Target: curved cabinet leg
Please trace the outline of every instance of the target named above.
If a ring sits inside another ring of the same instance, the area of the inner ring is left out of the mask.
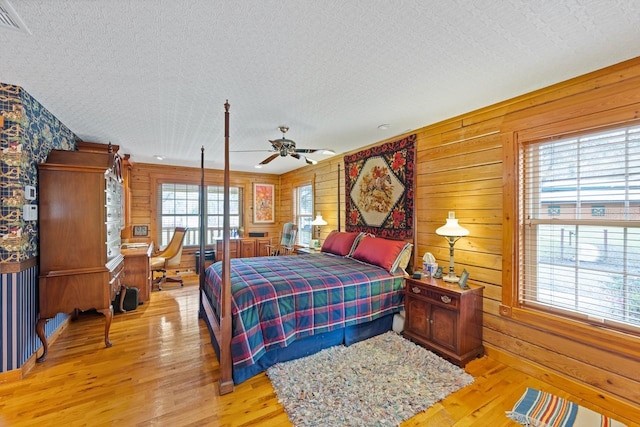
[[[105,347],[110,348],[108,347],[112,347],[112,343],[109,340],[109,331],[113,316],[113,309],[111,305],[108,307],[110,308],[97,310],[98,312],[102,313],[105,317]]]
[[[118,303],[119,305],[119,311],[123,313],[127,311],[124,308],[124,301],[127,289],[126,286],[121,286],[120,289],[120,295]]]
[[[36,362],[40,363],[45,361],[48,353],[48,345],[46,337],[44,328],[46,323],[48,319],[44,319],[40,318],[36,324],[36,332],[41,341],[43,345],[43,352],[41,356],[36,359]]]

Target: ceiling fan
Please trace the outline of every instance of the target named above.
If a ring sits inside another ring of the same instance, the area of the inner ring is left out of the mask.
[[[297,159],[302,159],[308,164],[317,164],[317,160],[310,159],[302,154],[318,153],[329,155],[335,155],[334,151],[326,149],[300,149],[296,148],[296,143],[292,140],[286,138],[285,135],[289,128],[290,127],[282,125],[284,126],[279,126],[279,129],[282,133],[282,138],[271,140],[269,140],[273,148],[269,150],[257,150],[262,151],[274,152],[274,153],[255,166],[258,168],[269,163],[276,158],[290,156]]]

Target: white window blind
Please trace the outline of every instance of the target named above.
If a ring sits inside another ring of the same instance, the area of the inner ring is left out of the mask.
[[[550,141],[532,142],[523,145],[520,162],[522,227],[519,290],[519,304],[620,329],[640,330],[640,126],[636,125]]]
[[[306,246],[310,244],[312,238],[313,230],[311,223],[313,220],[313,208],[314,204],[313,197],[313,187],[310,185],[304,185],[294,188],[293,197],[294,195],[294,222],[298,225],[297,243]]]

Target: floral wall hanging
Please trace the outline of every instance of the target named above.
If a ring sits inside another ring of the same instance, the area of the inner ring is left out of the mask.
[[[416,134],[345,156],[346,216],[346,231],[370,232],[377,236],[398,239],[405,239],[413,237],[414,208],[414,194],[415,146]]]

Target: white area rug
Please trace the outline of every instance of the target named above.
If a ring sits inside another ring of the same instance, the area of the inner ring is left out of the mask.
[[[271,380],[279,400],[283,404],[291,422],[296,426],[397,426],[403,421],[428,408],[448,395],[473,382],[473,378],[462,369],[450,363],[431,352],[405,339],[393,332],[388,332],[348,347],[338,346],[327,349],[308,357],[276,365],[268,369],[267,374]]]

